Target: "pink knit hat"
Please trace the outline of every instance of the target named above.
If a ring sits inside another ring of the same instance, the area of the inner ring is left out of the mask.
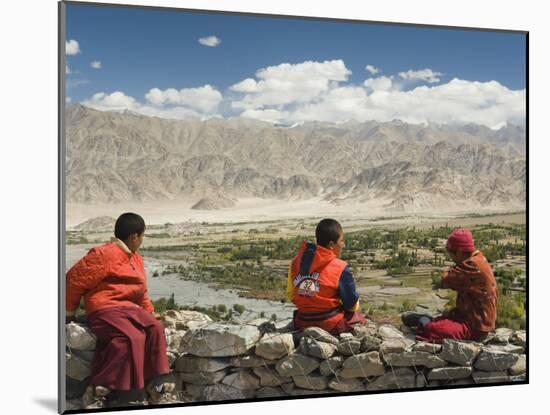
[[[472,252],[475,250],[474,243],[471,232],[466,229],[455,229],[448,238],[446,245],[447,249],[454,252],[458,251],[467,252]]]

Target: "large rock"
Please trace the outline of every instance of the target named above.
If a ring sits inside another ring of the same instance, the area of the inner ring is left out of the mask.
[[[382,343],[379,348],[380,353],[384,354],[393,353],[400,353],[404,351],[409,349],[415,342],[404,337],[402,338],[396,338],[385,340]]]
[[[196,311],[184,310],[167,310],[158,317],[165,327],[172,328],[179,330],[186,330],[199,328],[211,323],[212,319],[207,315]]]
[[[224,369],[230,366],[230,360],[227,358],[212,358],[200,357],[192,355],[185,355],[176,359],[175,364],[175,372],[182,372],[192,373],[199,372],[216,372]]]
[[[519,345],[523,347],[527,346],[526,345],[526,331],[524,330],[519,330],[515,332],[514,332],[510,339],[511,344]]]
[[[458,366],[451,367],[435,368],[428,373],[427,378],[429,380],[451,380],[467,378],[472,374],[472,368],[469,366],[462,367]]]
[[[343,378],[363,378],[373,376],[379,376],[385,373],[384,366],[380,359],[379,353],[375,351],[371,352],[363,353],[347,358],[344,362],[342,368],[337,375]]]
[[[328,383],[328,387],[331,389],[342,392],[354,392],[365,391],[366,388],[363,382],[357,378],[351,378],[347,379],[339,378],[334,378]]]
[[[328,380],[326,377],[319,374],[311,374],[308,375],[293,376],[293,380],[296,385],[300,388],[311,390],[325,390],[328,386]]]
[[[225,377],[222,381],[223,384],[233,387],[240,390],[252,390],[260,388],[260,382],[259,378],[247,370],[242,370],[230,374]]]
[[[196,385],[210,385],[218,383],[226,376],[227,372],[226,370],[222,370],[217,372],[198,372],[192,373],[178,372],[178,378],[184,383],[190,383]]]
[[[91,375],[91,367],[90,363],[73,355],[66,353],[66,375],[69,377],[78,381],[83,381]]]
[[[416,387],[416,373],[414,370],[407,368],[399,368],[394,370],[387,372],[367,385],[367,390],[379,390],[402,389],[412,388]]]
[[[337,347],[337,351],[341,354],[347,356],[355,355],[361,352],[361,347],[362,343],[361,340],[351,336],[352,337],[345,337],[341,339]]]
[[[279,386],[283,384],[291,382],[293,380],[289,377],[284,377],[280,376],[276,370],[272,368],[264,367],[256,367],[252,369],[254,373],[260,380],[260,385],[266,387],[272,387]]]
[[[241,356],[231,357],[231,366],[242,368],[267,367],[265,366],[275,365],[277,362],[277,360],[270,360],[254,355],[245,355]]]
[[[273,360],[278,359],[291,353],[294,351],[294,342],[292,334],[288,333],[265,333],[256,346],[255,350],[255,354],[266,359]]]
[[[187,331],[181,342],[180,353],[189,353],[197,356],[210,357],[219,357],[234,356],[246,354],[254,347],[260,338],[260,333],[257,327],[246,325],[229,325],[217,323],[213,323],[200,328]]]
[[[480,354],[475,362],[474,367],[477,369],[487,371],[499,371],[507,369],[513,366],[519,359],[519,355],[513,354],[508,353],[497,350],[493,350],[488,348],[484,348]]]
[[[96,346],[96,338],[93,334],[88,327],[72,322],[65,325],[66,332],[66,341],[67,345],[70,349],[81,350],[89,350],[87,351],[95,350]]]
[[[394,327],[390,325],[381,325],[378,329],[378,335],[384,340],[402,338],[404,337],[404,335],[401,331]]]
[[[308,337],[302,337],[300,341],[299,351],[303,354],[321,359],[325,359],[329,358],[333,355],[337,348],[337,346],[333,344],[321,341]]]
[[[201,399],[203,401],[211,401],[230,400],[249,399],[253,398],[256,394],[254,390],[243,390],[239,389],[223,384],[215,384],[217,385],[208,386],[203,389]]]
[[[429,368],[437,368],[446,366],[448,364],[436,355],[425,352],[409,351],[411,352],[395,353],[385,354],[383,357],[385,361],[389,366],[406,367],[418,367],[423,366]]]
[[[366,323],[368,324],[355,324],[353,325],[352,332],[356,338],[361,339],[362,339],[366,336],[374,336],[378,335],[378,327],[375,323],[371,322]]]
[[[371,335],[366,334],[361,337],[361,352],[378,351],[383,341],[379,338]]]
[[[519,355],[519,357],[515,364],[509,368],[509,371],[510,375],[514,376],[524,374],[526,371],[526,354],[521,354],[523,355]]]
[[[319,369],[320,373],[324,376],[329,376],[336,373],[337,369],[341,367],[345,359],[343,356],[334,356],[330,358],[321,362]]]
[[[507,328],[497,328],[491,341],[491,342],[507,344],[509,341],[514,332],[514,330]]]
[[[431,353],[438,353],[440,352],[442,348],[441,344],[432,343],[428,342],[419,342],[414,345],[412,349],[415,351],[419,351]]]
[[[302,375],[306,375],[312,372],[319,367],[319,363],[317,359],[297,353],[284,357],[278,361],[275,367],[280,376],[285,377],[290,377]]]
[[[467,343],[449,339],[444,339],[442,346],[442,351],[439,356],[446,361],[449,362],[455,363],[461,366],[470,366],[481,350],[481,346],[476,343]]]
[[[478,384],[495,383],[508,382],[509,378],[506,371],[498,371],[490,372],[480,371],[476,371],[471,375],[475,383]]]
[[[318,327],[309,327],[304,329],[300,337],[309,337],[316,340],[336,345],[339,343],[338,339],[323,329]]]
[[[522,354],[524,351],[524,347],[520,345],[516,345],[511,343],[509,344],[493,344],[487,345],[482,347],[482,350],[486,350],[497,351],[507,353],[517,353]]]

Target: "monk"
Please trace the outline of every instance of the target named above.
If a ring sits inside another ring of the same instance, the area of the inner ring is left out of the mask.
[[[351,330],[355,323],[366,323],[366,319],[359,312],[359,303],[352,272],[344,261],[339,258],[344,247],[344,234],[341,226],[335,219],[322,219],[316,227],[316,244],[307,241],[303,242],[297,254],[290,264],[287,285],[287,297],[296,305],[297,309],[294,313],[293,323],[296,329],[302,329],[313,326],[322,328],[334,335]]]
[[[83,404],[86,409],[102,407],[107,396],[113,391],[126,391],[146,389],[149,404],[160,403],[163,397],[175,389],[175,384],[163,381],[170,370],[166,352],[166,345],[163,325],[153,316],[154,307],[147,293],[146,276],[142,258],[138,250],[144,239],[145,223],[142,217],[134,213],[124,213],[115,222],[114,236],[109,243],[93,248],[66,273],[66,322],[73,321],[81,299],[84,298],[85,311],[90,330],[97,338],[97,345],[93,360],[90,384],[83,397]]]
[[[498,294],[497,284],[491,266],[481,252],[475,248],[471,232],[466,229],[456,229],[449,235],[446,245],[446,249],[449,256],[455,264],[443,274],[441,282],[442,287],[457,291],[456,307],[434,320],[430,316],[411,312],[403,313],[401,317],[404,324],[408,326],[417,328],[417,339],[422,340],[440,342],[446,338],[458,340],[481,340],[491,331],[495,329],[497,315],[496,311]]]

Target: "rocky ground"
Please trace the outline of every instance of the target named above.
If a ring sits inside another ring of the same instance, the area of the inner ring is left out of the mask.
[[[242,325],[215,323],[207,316],[198,312],[170,310],[157,316],[164,324],[168,348],[167,352],[176,386],[172,399],[178,403],[296,396],[382,390],[415,389],[445,386],[524,382],[526,378],[526,332],[500,328],[481,343],[446,340],[441,345],[415,341],[413,334],[388,325],[369,324],[356,327],[352,333],[345,333],[336,338],[320,328],[310,328],[302,332],[292,331],[289,320],[275,322],[260,318]],[[95,339],[84,324],[71,323],[66,326],[67,340],[66,357],[67,409],[82,409],[81,397],[86,388],[95,347]]]

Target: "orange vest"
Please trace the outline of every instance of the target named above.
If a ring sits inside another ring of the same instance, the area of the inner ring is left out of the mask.
[[[317,326],[330,331],[344,318],[344,314],[338,290],[340,277],[347,264],[336,257],[332,251],[319,245],[304,241],[291,264],[291,273],[293,289],[293,302],[298,309],[294,320],[296,328],[300,329],[311,326]]]

